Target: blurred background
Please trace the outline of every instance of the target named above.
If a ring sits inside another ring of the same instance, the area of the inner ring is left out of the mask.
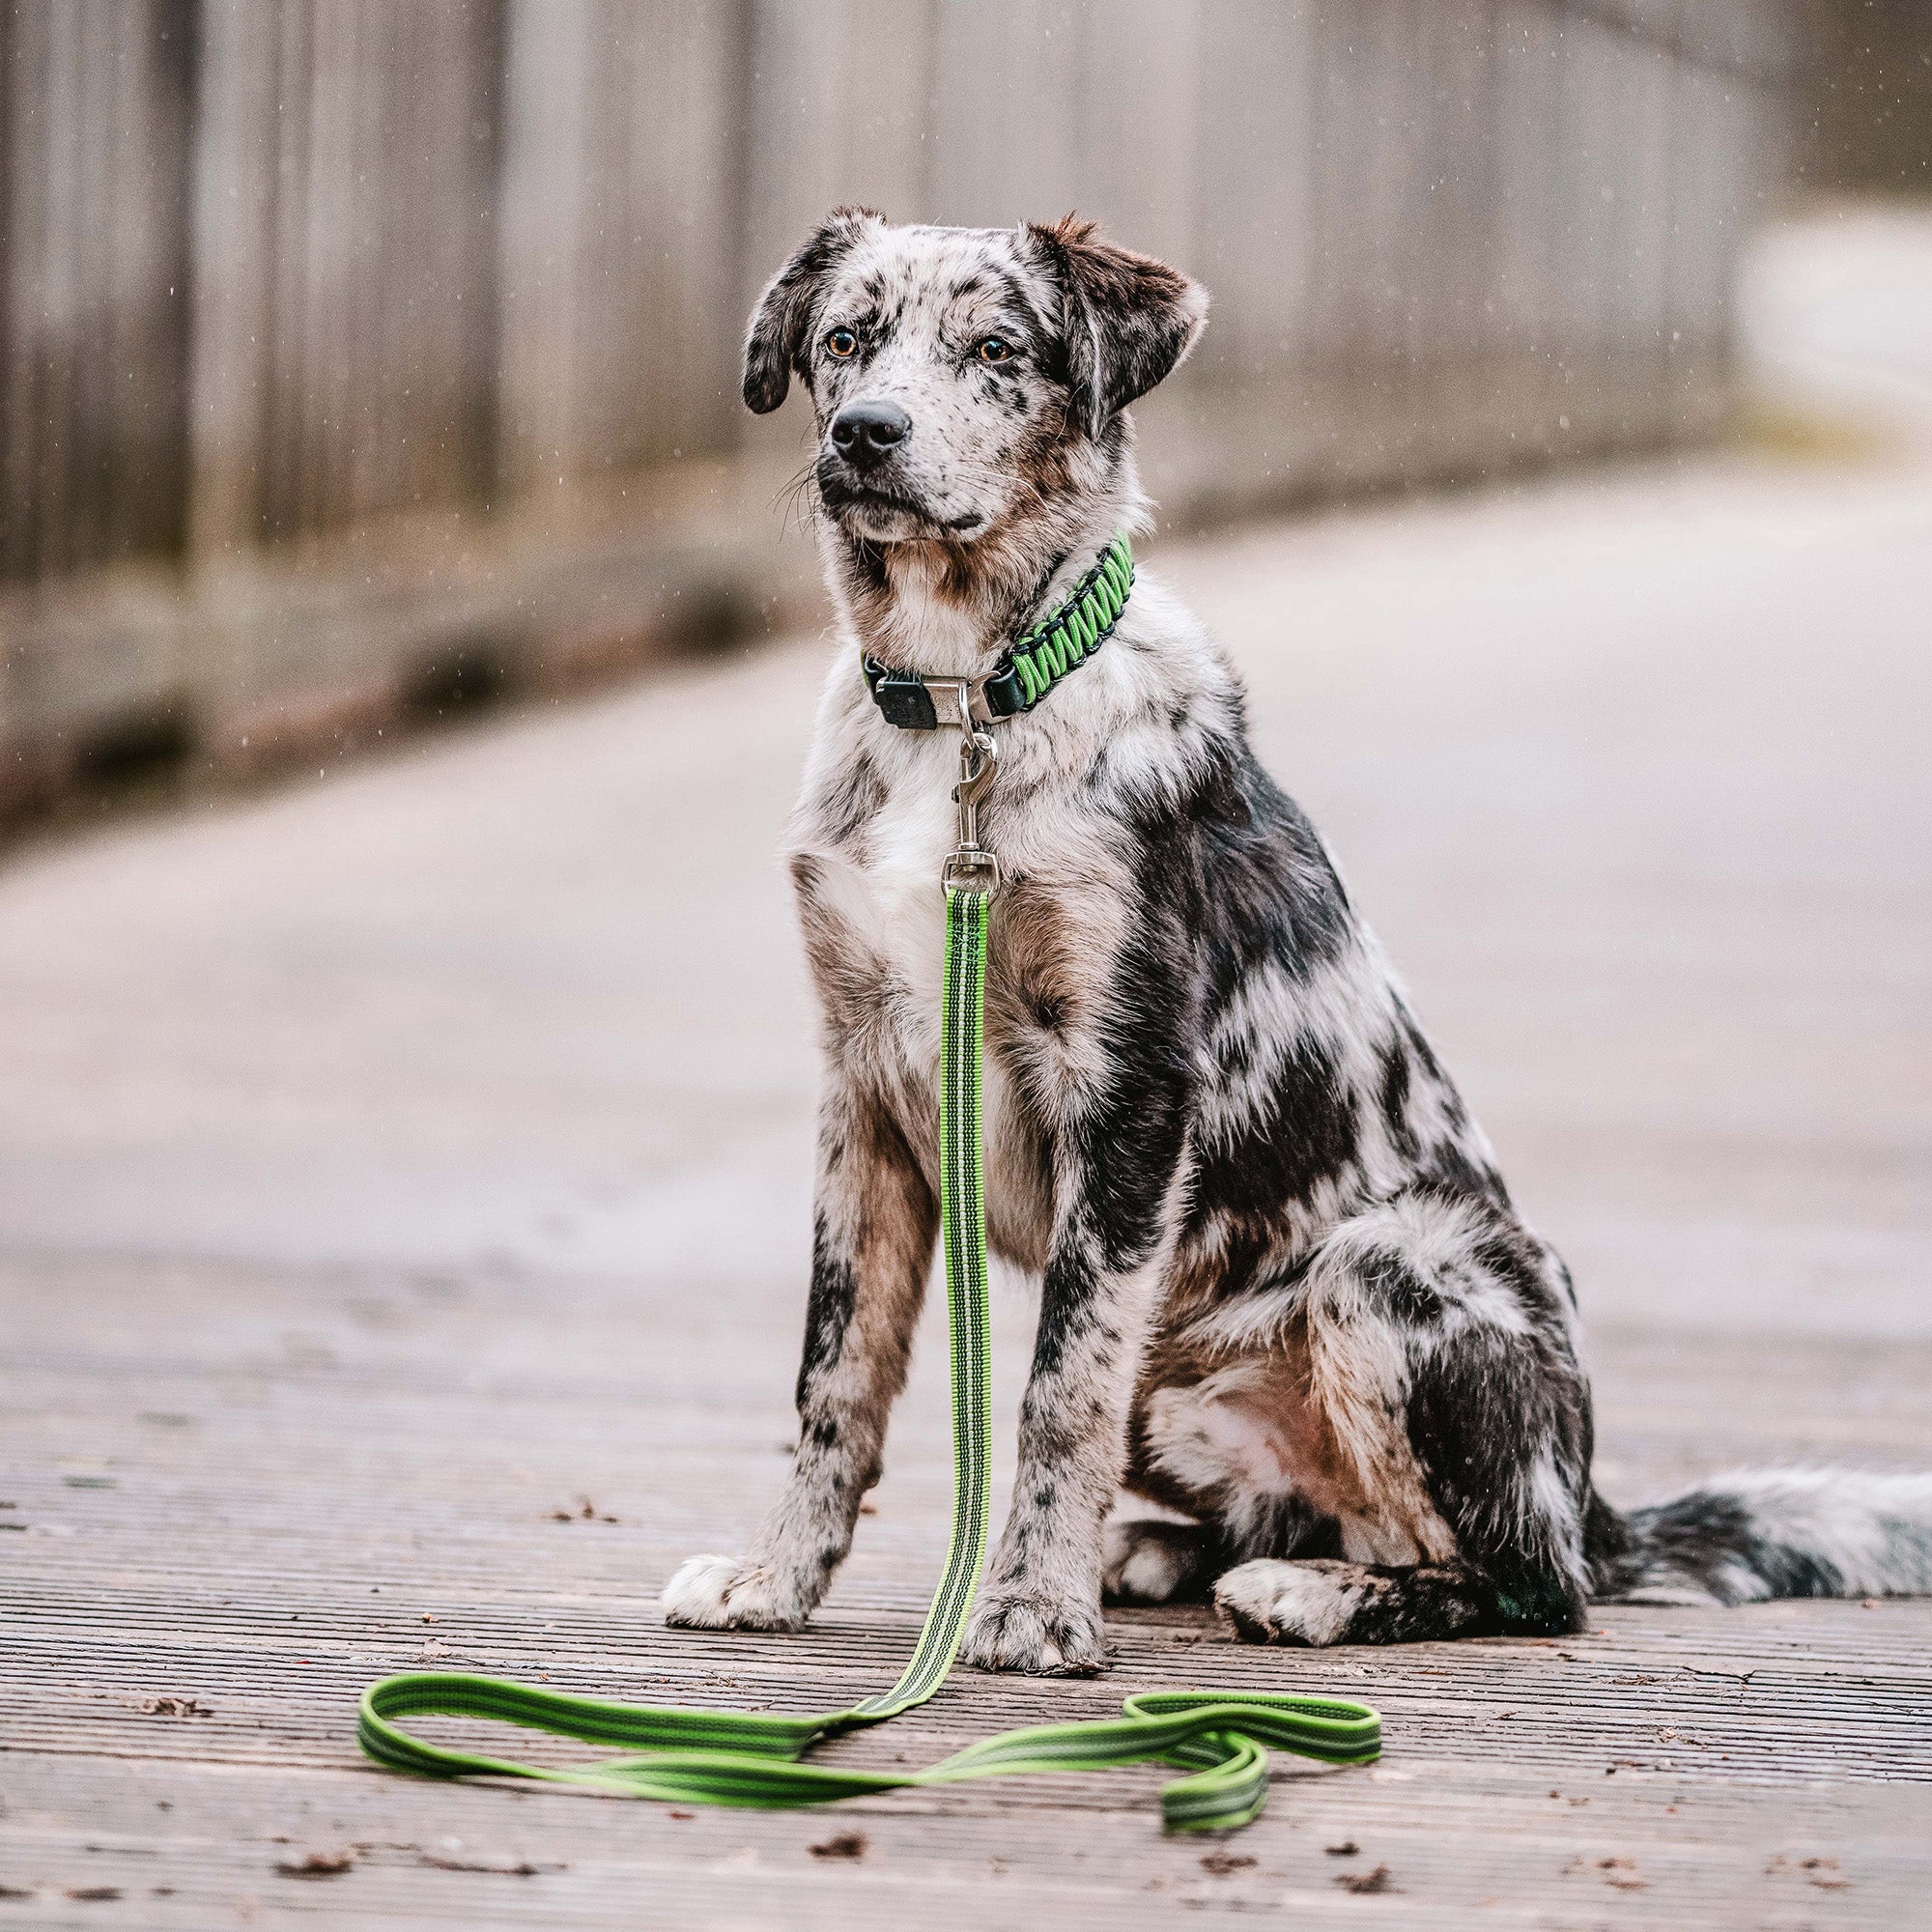
[[[1925,191],[1932,140],[1925,9],[1908,0],[9,0],[0,24],[0,817],[40,813],[107,781],[181,783],[334,754],[466,701],[556,688],[651,658],[774,631],[815,608],[811,554],[772,505],[802,456],[797,414],[756,424],[736,400],[736,353],[750,298],[801,234],[835,201],[860,199],[901,218],[983,223],[1080,210],[1210,284],[1215,324],[1191,364],[1144,410],[1148,474],[1172,529],[1376,490],[1453,483],[1709,441],[1736,420],[1741,265],[1754,236],[1803,189]]]
[[[814,553],[784,488],[810,452],[803,410],[753,420],[737,400],[737,346],[754,291],[829,205],[856,198],[898,217],[993,223],[1079,210],[1209,284],[1214,317],[1198,355],[1136,413],[1163,531],[1153,549],[1243,665],[1265,755],[1324,827],[1538,1218],[1572,1258],[1598,1329],[1914,1335],[1929,1329],[1927,598],[1932,550],[1932,14],[1915,0],[16,0],[0,11],[0,1245],[38,1308],[51,1268],[247,1266],[297,1284],[286,1324],[244,1345],[298,1367],[363,1346],[332,1269],[408,1281],[593,1282],[757,1319],[773,1361],[706,1357],[781,1423],[808,1214],[812,1028],[774,851],[826,657]]]

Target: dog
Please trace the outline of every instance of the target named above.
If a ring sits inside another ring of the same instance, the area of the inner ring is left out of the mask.
[[[1009,1521],[989,1562],[960,1654],[982,1668],[1085,1675],[1104,1666],[1102,1605],[1208,1598],[1240,1639],[1316,1646],[1577,1631],[1591,1600],[1725,1605],[1776,1597],[1916,1593],[1932,1587],[1932,1477],[1794,1471],[1735,1476],[1626,1517],[1592,1487],[1592,1407],[1567,1268],[1516,1210],[1497,1165],[1311,823],[1260,767],[1247,742],[1238,676],[1169,589],[1142,572],[1110,638],[1030,710],[995,726],[999,763],[980,819],[1005,879],[991,902],[985,1025],[986,1217],[992,1252],[1038,1283],[1039,1310]],[[838,639],[789,837],[788,862],[823,1027],[814,1233],[795,1455],[782,1495],[744,1557],[694,1556],[664,1590],[666,1620],[685,1627],[792,1631],[809,1618],[848,1548],[904,1376],[936,1244],[943,893],[958,734],[895,727],[877,708],[861,667],[981,678],[1031,622],[1064,599],[1116,536],[1148,528],[1127,407],[1174,370],[1206,324],[1204,289],[1074,218],[1001,231],[899,225],[850,208],[834,213],[765,288],[749,327],[743,394],[753,412],[776,411],[796,379],[815,411],[817,519]],[[1112,1520],[1122,1488],[1173,1513],[1153,1521]]]

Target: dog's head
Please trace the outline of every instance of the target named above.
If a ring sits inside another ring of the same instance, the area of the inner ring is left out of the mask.
[[[816,486],[826,510],[845,536],[875,546],[978,543],[1064,499],[1105,487],[1127,446],[1122,409],[1162,380],[1186,353],[1206,321],[1207,292],[1167,265],[1095,239],[1093,224],[1074,220],[1005,230],[895,227],[867,210],[838,210],[811,236],[765,289],[753,317],[745,356],[744,398],[755,412],[778,409],[795,373],[811,396],[817,422]]]

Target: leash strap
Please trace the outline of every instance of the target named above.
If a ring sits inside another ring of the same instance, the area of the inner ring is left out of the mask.
[[[994,1776],[1101,1769],[1156,1761],[1186,1773],[1162,1790],[1164,1821],[1170,1831],[1224,1830],[1248,1824],[1265,1802],[1267,1746],[1336,1763],[1362,1763],[1379,1754],[1379,1718],[1362,1703],[1264,1692],[1151,1691],[1126,1697],[1121,1718],[1008,1730],[915,1772],[858,1769],[803,1761],[814,1743],[887,1720],[928,1700],[949,1676],[984,1562],[991,1497],[989,1352],[980,1117],[988,887],[948,882],[942,1094],[942,1216],[951,1336],[955,1490],[951,1553],[911,1660],[892,1689],[843,1713],[799,1717],[624,1704],[462,1672],[393,1675],[368,1688],[361,1698],[357,1739],[367,1755],[389,1768],[440,1777],[505,1776],[582,1785],[655,1800],[779,1808]],[[436,1715],[498,1720],[616,1749],[619,1756],[551,1769],[426,1743],[402,1728],[397,1719]]]

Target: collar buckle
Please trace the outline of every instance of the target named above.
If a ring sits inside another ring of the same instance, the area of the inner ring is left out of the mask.
[[[968,729],[977,724],[994,722],[996,716],[987,703],[985,680],[949,674],[932,675],[888,668],[867,657],[864,662],[865,675],[872,696],[886,722],[901,729],[935,730],[945,724]]]

